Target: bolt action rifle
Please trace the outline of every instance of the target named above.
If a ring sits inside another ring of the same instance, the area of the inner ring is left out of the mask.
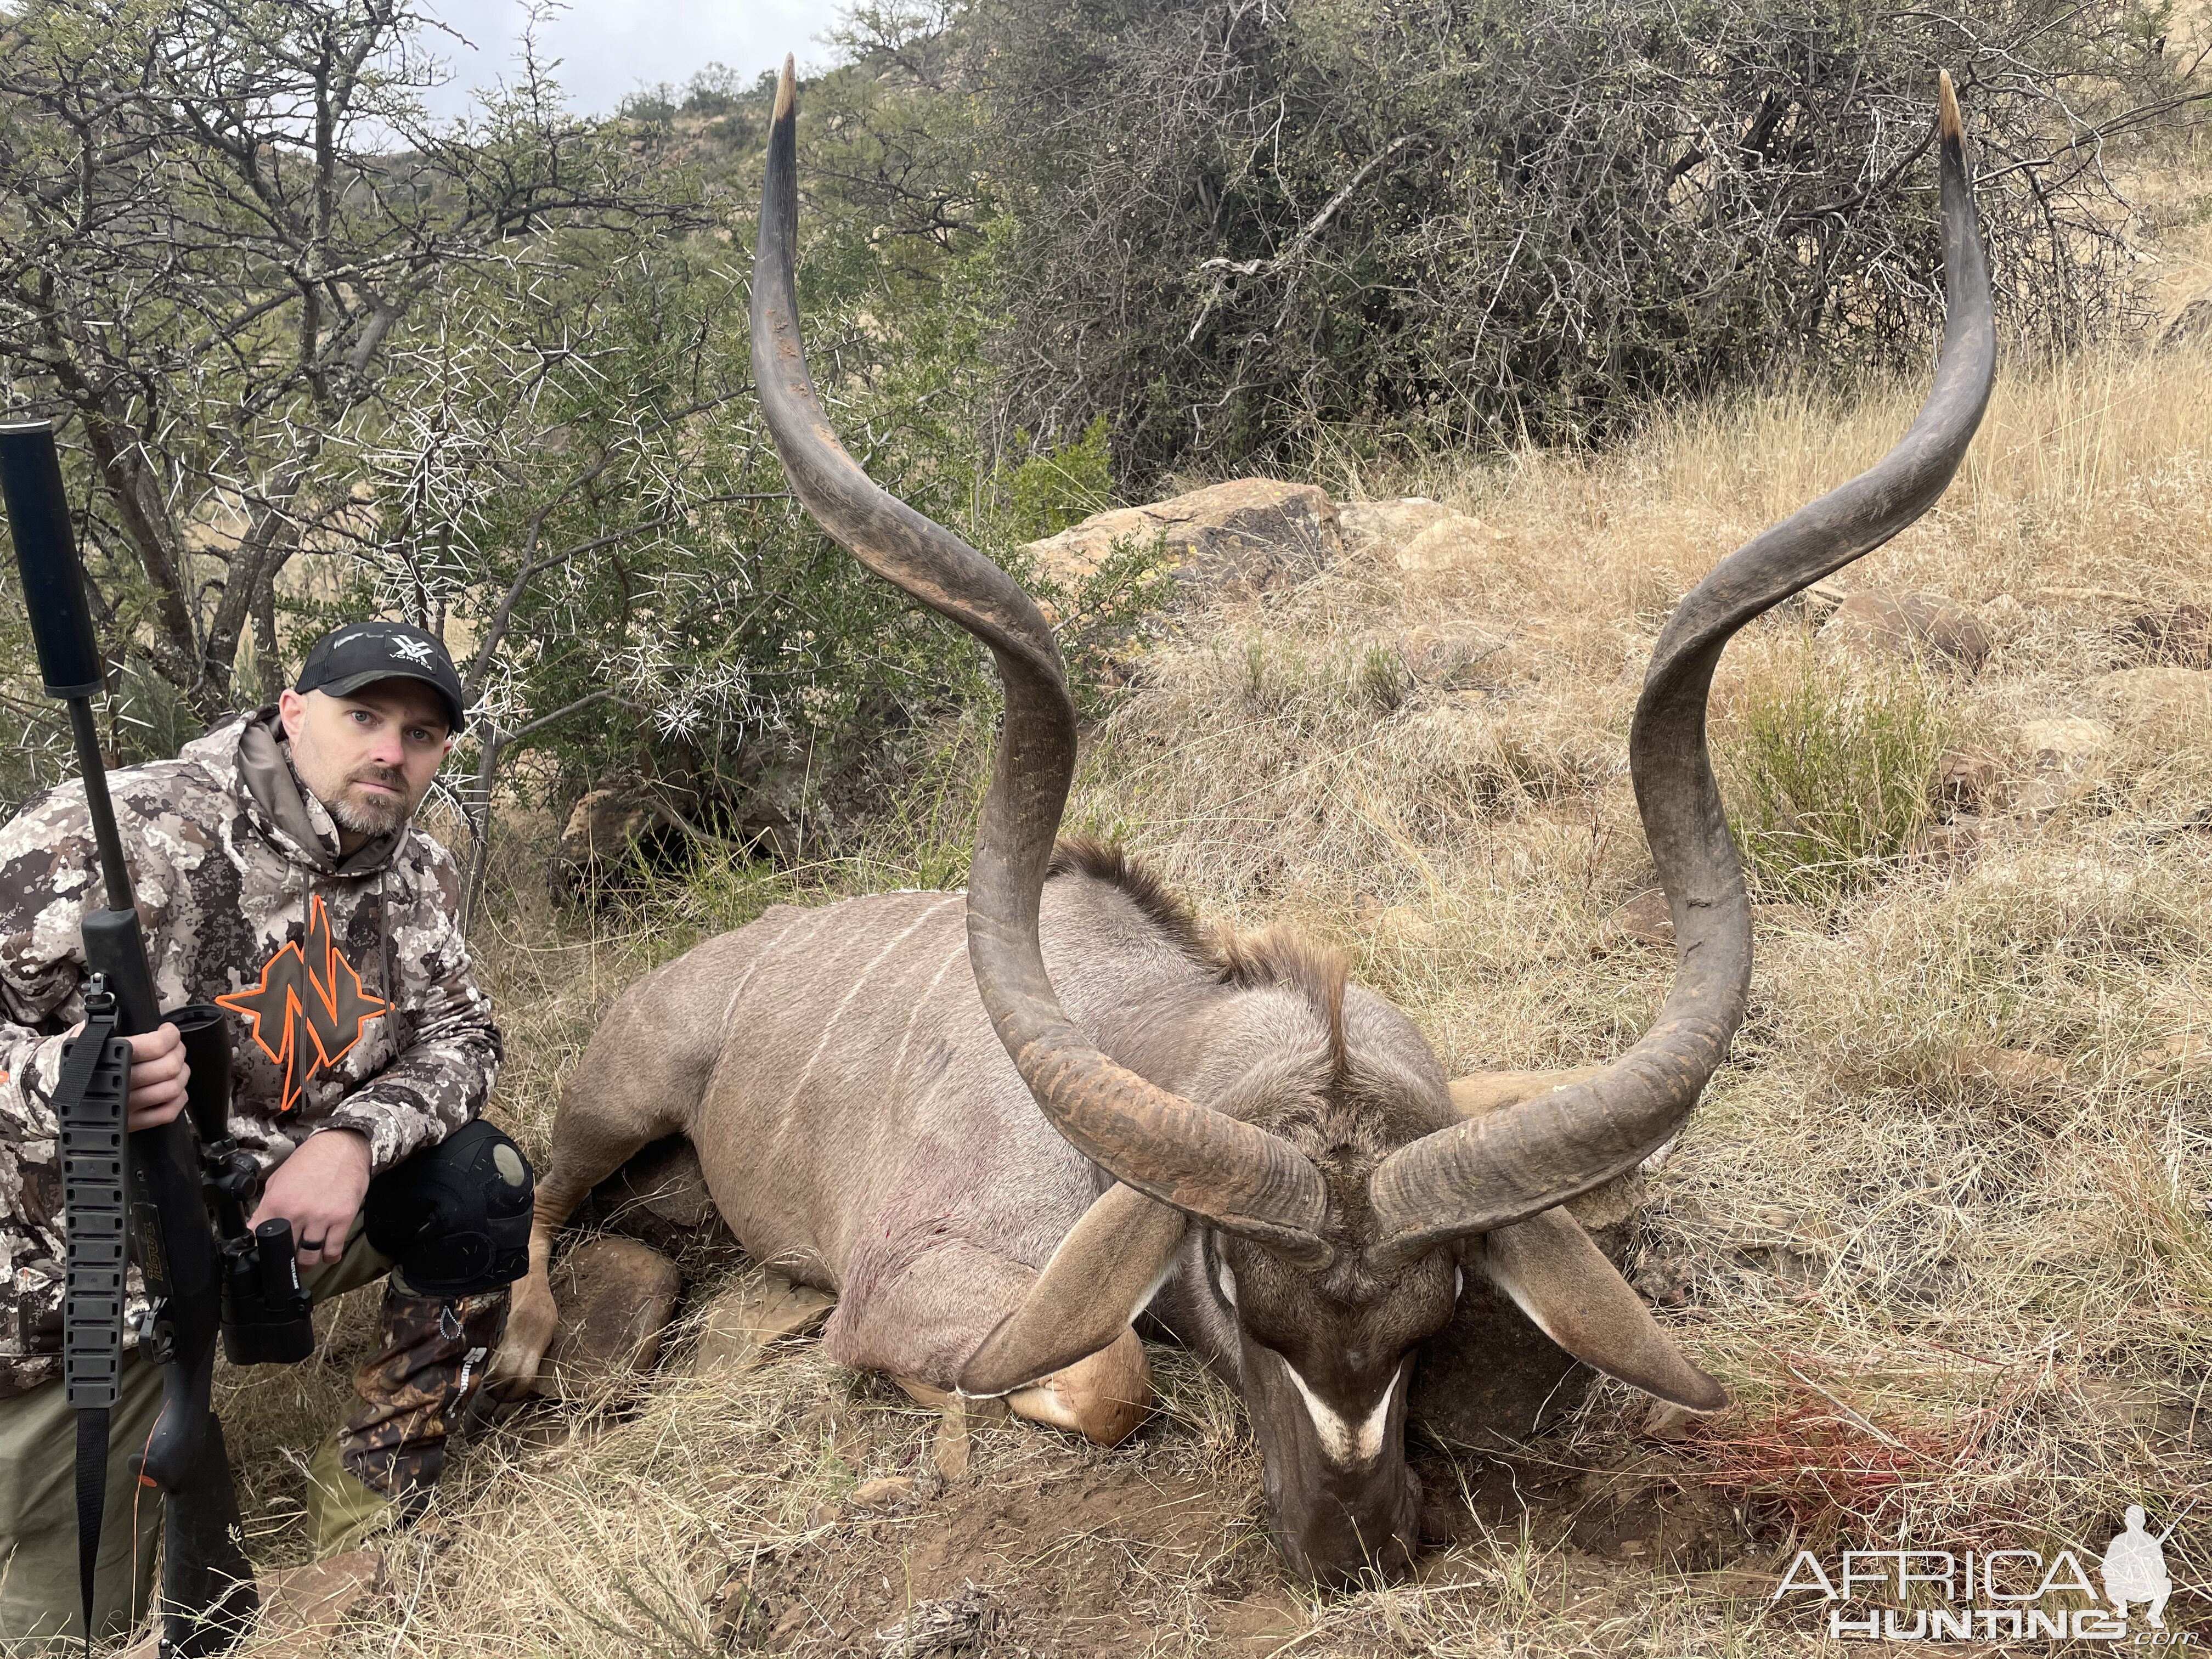
[[[0,484],[46,694],[66,703],[104,884],[106,907],[83,915],[81,941],[88,975],[83,1029],[67,1046],[52,1104],[60,1128],[66,1240],[63,1386],[77,1420],[76,1481],[81,1597],[88,1654],[93,1636],[94,1562],[105,1507],[110,1415],[120,1391],[128,1264],[138,1266],[149,1303],[137,1323],[142,1358],[165,1365],[160,1415],[137,1468],[165,1494],[160,1652],[167,1659],[223,1653],[241,1636],[258,1608],[222,1428],[210,1401],[217,1331],[234,1364],[293,1363],[313,1352],[311,1301],[300,1285],[289,1221],[246,1226],[262,1182],[257,1161],[228,1136],[231,1043],[222,1010],[204,1002],[160,1012],[88,700],[106,686],[51,426],[39,422],[0,426]],[[131,1037],[167,1022],[179,1028],[190,1071],[185,1112],[161,1127],[126,1130]]]

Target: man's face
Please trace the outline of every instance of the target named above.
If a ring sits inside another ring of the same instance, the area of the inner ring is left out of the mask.
[[[280,715],[295,769],[337,822],[345,839],[365,839],[393,832],[408,822],[453,744],[446,707],[433,689],[417,680],[394,678],[373,683],[345,696],[285,690],[280,695]]]

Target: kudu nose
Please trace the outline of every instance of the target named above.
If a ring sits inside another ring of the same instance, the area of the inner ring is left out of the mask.
[[[1418,1477],[1408,1468],[1393,1491],[1355,1505],[1326,1495],[1307,1507],[1295,1522],[1286,1516],[1278,1541],[1291,1567],[1330,1589],[1346,1589],[1401,1576],[1412,1568],[1418,1547],[1421,1486]]]

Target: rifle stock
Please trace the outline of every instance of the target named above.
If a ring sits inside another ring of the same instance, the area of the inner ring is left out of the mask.
[[[162,1407],[139,1467],[165,1496],[161,1587],[162,1659],[222,1653],[240,1638],[258,1606],[252,1570],[242,1548],[242,1523],[221,1426],[211,1406],[211,1382],[222,1311],[220,1259],[207,1215],[199,1148],[187,1116],[131,1134],[135,1249],[153,1302],[140,1341],[164,1367]]]

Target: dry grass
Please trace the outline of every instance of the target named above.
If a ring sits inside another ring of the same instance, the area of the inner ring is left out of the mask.
[[[1318,1601],[1285,1584],[1260,1538],[1255,1459],[1225,1389],[1170,1354],[1160,1420],[1112,1455],[1012,1425],[983,1431],[972,1480],[901,1516],[824,1518],[860,1479],[925,1469],[932,1419],[883,1385],[837,1372],[806,1345],[737,1382],[672,1384],[612,1417],[537,1409],[475,1440],[432,1524],[394,1548],[394,1588],[338,1644],[345,1654],[693,1655],[754,1647],[883,1654],[913,1603],[949,1606],[972,1579],[988,1652],[1770,1655],[1824,1644],[1765,1599],[1775,1562],[1799,1542],[2102,1544],[2130,1500],[2166,1515],[2212,1492],[2197,1401],[2212,1379],[2212,1170],[2203,1123],[2212,1093],[2212,709],[2173,682],[2100,680],[2141,661],[2123,630],[2136,614],[2212,600],[2212,361],[2187,354],[2091,360],[2006,378],[1960,480],[1930,518],[1844,575],[1845,586],[1936,590],[1979,613],[1997,647],[1978,676],[1920,670],[1913,685],[1961,750],[1989,760],[1973,823],[1814,901],[1762,907],[1752,1019],[1653,1191],[1639,1277],[1737,1404],[1686,1441],[1640,1443],[1641,1407],[1607,1389],[1522,1460],[1428,1458],[1430,1482],[1465,1486],[1475,1522],[1411,1584]],[[1266,610],[1188,615],[1089,750],[1073,823],[1125,836],[1218,914],[1295,921],[1351,951],[1359,977],[1409,1008],[1449,1062],[1468,1068],[1563,1066],[1616,1054],[1650,1019],[1670,975],[1669,954],[1621,938],[1607,919],[1652,882],[1624,777],[1625,731],[1640,670],[1666,609],[1722,552],[1877,455],[1913,412],[1903,391],[1847,404],[1778,394],[1673,418],[1623,453],[1337,481],[1342,492],[1431,494],[1468,517],[1422,571],[1376,549]],[[527,904],[493,926],[483,951],[511,1041],[502,1114],[542,1138],[554,1090],[609,997],[648,958],[757,909],[767,892],[735,875],[656,912],[652,931],[579,939]],[[1845,695],[1875,672],[1815,645],[1798,616],[1759,623],[1731,652],[1718,687],[1720,750],[1735,755],[1759,684],[1814,669]],[[817,893],[957,871],[969,773],[951,764],[886,857],[777,880]],[[328,1363],[234,1402],[240,1433],[305,1443],[318,1389],[333,1416],[360,1314],[341,1316]],[[1720,1560],[1612,1552],[1631,1521],[1698,1507],[1729,1536]],[[286,1468],[264,1449],[250,1461],[264,1557],[295,1553]],[[2097,752],[2039,772],[2021,729],[2057,717],[2098,722]],[[2184,1524],[2168,1553],[2185,1583],[2204,1583],[2212,1522]]]

